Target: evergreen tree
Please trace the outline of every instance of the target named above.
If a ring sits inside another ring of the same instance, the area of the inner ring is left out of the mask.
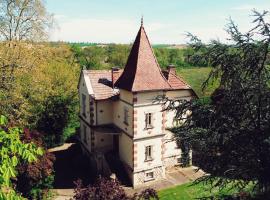
[[[237,25],[232,21],[228,24],[227,30],[231,37],[229,44],[223,44],[218,41],[213,41],[209,44],[205,45],[196,36],[191,36],[192,46],[195,51],[206,48],[208,49],[203,55],[213,68],[208,78],[203,86],[205,86],[217,78],[220,82],[220,86],[212,95],[210,99],[196,99],[189,101],[179,101],[167,100],[168,110],[176,110],[176,119],[180,125],[173,129],[178,143],[182,147],[192,147],[193,151],[197,153],[196,164],[200,168],[209,174],[200,180],[209,181],[215,186],[221,188],[229,185],[235,188],[244,188],[251,182],[263,193],[269,192],[270,184],[270,83],[269,49],[270,39],[270,23],[265,20],[268,12],[259,13],[253,10],[253,17],[255,18],[253,22],[254,27],[246,33],[241,33],[238,29]]]

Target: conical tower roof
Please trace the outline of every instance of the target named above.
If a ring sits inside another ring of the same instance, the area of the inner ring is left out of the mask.
[[[116,87],[127,90],[133,92],[145,91],[158,90],[166,90],[171,88],[167,80],[164,76],[160,68],[149,41],[142,23],[137,35],[135,41],[133,45],[126,65],[122,74],[119,78],[115,85]]]

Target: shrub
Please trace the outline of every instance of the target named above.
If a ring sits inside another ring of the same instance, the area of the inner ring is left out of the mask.
[[[43,156],[39,156],[37,162],[28,163],[24,162],[19,165],[18,170],[19,174],[16,181],[17,187],[16,189],[23,194],[23,196],[27,197],[31,199],[43,199],[42,197],[48,193],[48,189],[51,189],[54,180],[54,176],[53,163],[55,159],[55,156],[47,151],[46,150]],[[43,146],[42,136],[39,132],[35,131],[30,132],[28,129],[24,129],[24,134],[22,138],[24,142],[31,141],[39,146]]]
[[[15,192],[15,187],[13,181],[16,180],[18,173],[18,166],[23,163],[28,163],[30,164],[37,161],[38,156],[42,156],[44,152],[42,148],[37,146],[34,142],[26,142],[21,139],[22,133],[23,132],[21,128],[15,127],[8,125],[8,121],[6,117],[0,115],[0,156],[1,154],[0,161],[0,199],[23,199],[22,195]]]
[[[76,185],[74,199],[77,200],[147,200],[154,199],[158,200],[159,199],[157,193],[154,189],[147,189],[138,194],[136,193],[132,196],[131,197],[126,194],[124,190],[121,186],[119,182],[116,180],[101,178],[99,178],[95,184],[91,186],[89,185],[83,189],[83,185],[81,180],[76,181],[75,184]]]

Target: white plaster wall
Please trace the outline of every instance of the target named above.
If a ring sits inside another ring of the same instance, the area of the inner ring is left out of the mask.
[[[133,135],[133,107],[130,105],[124,102],[119,100],[120,101],[113,102],[113,123],[121,129],[127,133],[131,136]],[[124,110],[125,108],[128,109],[128,124],[124,123]]]
[[[191,100],[193,94],[192,94],[191,90],[176,90],[172,91],[168,91],[166,92],[166,96],[170,99],[180,99]],[[177,125],[174,119],[176,112],[172,110],[170,111],[166,111],[166,119],[165,126],[166,128],[170,128],[176,125]]]
[[[142,105],[151,104],[151,105],[155,103],[156,104],[158,103],[156,99],[159,96],[164,94],[164,92],[162,91],[156,91],[152,92],[142,92],[137,94],[137,103],[134,105]]]
[[[81,79],[79,83],[79,91],[80,107],[80,116],[89,123],[90,123],[90,100],[88,90],[86,86],[86,83],[83,75],[79,78]],[[82,101],[82,95],[83,93],[86,97],[86,118],[83,114]]]
[[[171,99],[185,99],[190,100],[193,95],[192,91],[190,90],[171,90],[173,91],[168,91],[166,92],[166,96],[170,98]]]
[[[113,149],[113,135],[109,134],[105,134],[98,132],[94,132],[95,136],[95,149],[102,152],[107,152]]]
[[[80,133],[81,141],[88,150],[90,153],[91,151],[91,140],[90,129],[86,123],[81,120],[80,123]],[[84,125],[86,128],[86,142],[85,144],[84,131]]]
[[[119,153],[120,159],[130,167],[133,168],[133,140],[126,135],[127,134],[121,133],[119,136]]]
[[[137,147],[137,162],[136,160],[137,167],[133,170],[136,172],[153,168],[162,165],[161,155],[162,137],[157,137],[159,138],[150,138],[146,140],[144,140],[136,141]],[[145,147],[150,145],[153,146],[152,153],[153,160],[151,161],[145,161]]]
[[[140,186],[140,185],[151,181],[155,181],[161,179],[165,177],[165,169],[162,165],[161,167],[158,167],[150,169],[143,171],[137,172],[139,173],[134,173],[133,181],[133,185],[136,189],[136,186]],[[146,173],[150,173],[148,172],[153,172],[154,174],[154,179],[149,181],[150,180],[146,180]]]
[[[162,134],[162,109],[161,105],[151,105],[147,106],[139,107],[135,108],[137,111],[137,133],[135,137],[138,138],[146,137],[151,136],[158,135]],[[148,113],[152,113],[152,120],[153,128],[149,129],[146,129],[145,116]]]
[[[133,94],[131,92],[121,89],[120,90],[120,99],[121,99],[131,104],[133,104]]]
[[[104,100],[102,101],[97,101],[96,107],[97,111],[97,121],[98,125],[106,124],[110,124],[113,123],[113,102],[110,100]],[[94,114],[96,114],[95,112]]]
[[[179,148],[178,147],[175,140],[173,138],[173,133],[169,131],[166,131],[166,134],[163,140],[164,140],[164,152],[163,159],[164,157],[163,163],[165,167],[171,167],[176,165],[179,164],[179,159],[181,156],[181,149]]]
[[[177,156],[175,155],[181,155],[181,151],[178,147],[176,143],[176,142],[173,137],[173,133],[169,131],[166,131],[166,136],[164,138],[164,146],[165,150],[164,155],[165,159],[167,157]]]

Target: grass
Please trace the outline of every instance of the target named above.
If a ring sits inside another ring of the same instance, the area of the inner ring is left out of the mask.
[[[201,88],[202,88],[202,84],[207,78],[211,70],[211,68],[209,67],[195,67],[193,68],[178,68],[177,71],[178,75],[179,75],[184,78],[184,79],[194,90],[199,97],[203,97],[210,96],[213,91],[218,87],[218,85],[217,81],[207,87],[205,91],[203,92]]]
[[[158,192],[158,194],[161,200],[190,200],[204,197],[208,197],[214,195],[230,195],[234,193],[236,192],[233,190],[226,189],[226,188],[220,191],[219,191],[216,189],[214,189],[210,191],[210,186],[202,183],[196,184],[197,185],[190,183],[185,183],[187,184],[180,185],[175,187],[162,190]]]

